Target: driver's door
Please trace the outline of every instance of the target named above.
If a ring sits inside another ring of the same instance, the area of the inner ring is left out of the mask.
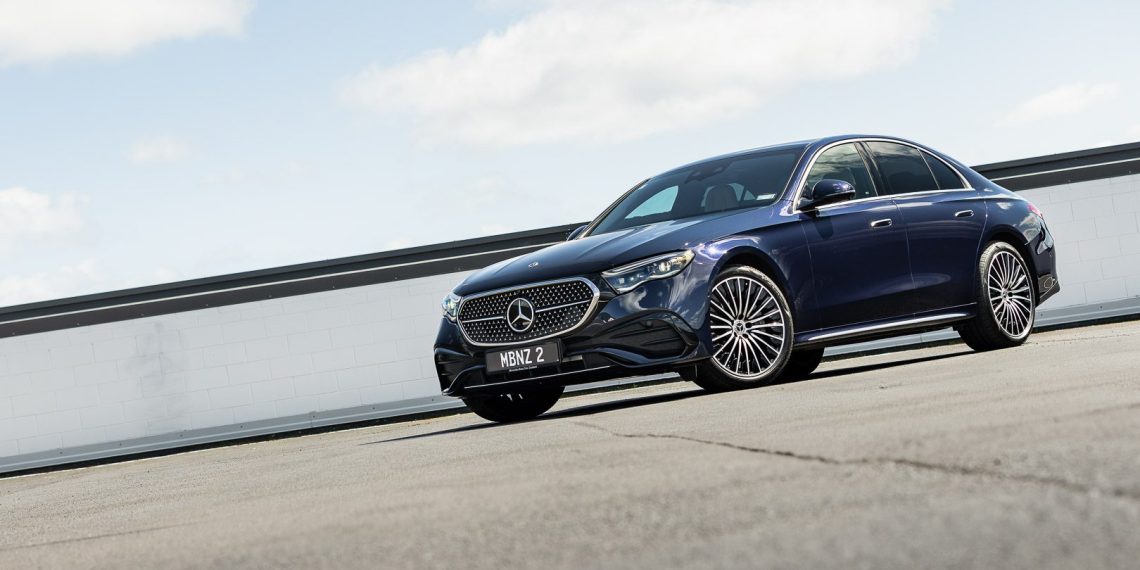
[[[807,176],[805,192],[821,179],[838,179],[851,183],[856,189],[855,198],[850,201],[831,204],[800,213],[811,257],[814,289],[821,328],[829,328],[909,315],[907,301],[913,287],[908,258],[906,232],[898,209],[889,196],[879,196],[861,147],[858,143],[847,143],[825,149],[817,158]]]

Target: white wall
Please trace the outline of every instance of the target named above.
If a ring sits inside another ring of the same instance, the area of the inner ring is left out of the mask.
[[[1055,235],[1062,291],[1048,301],[1044,308],[1050,310],[1071,306],[1102,303],[1140,296],[1140,174],[1123,177],[1030,190],[1019,192],[1043,211],[1047,223]]]
[[[345,421],[336,411],[440,396],[431,357],[441,298],[466,274],[459,273],[9,338],[0,340],[0,471],[29,466],[25,456],[58,462],[79,456],[75,448],[108,448],[112,454],[121,441],[149,438],[156,448],[193,440],[192,433],[218,428],[214,440],[246,434],[237,424],[262,422],[264,431],[295,429],[297,424],[273,423],[281,418],[327,413],[330,422]],[[1026,191],[1021,194],[1041,208],[1056,237],[1062,291],[1044,306],[1044,312],[1140,297],[1140,175]]]
[[[269,419],[440,395],[430,353],[440,317],[439,301],[466,273],[459,273],[29,335],[0,340],[0,458]]]

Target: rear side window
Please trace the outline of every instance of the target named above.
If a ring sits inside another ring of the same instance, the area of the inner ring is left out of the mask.
[[[820,154],[816,159],[808,175],[805,188],[809,191],[819,181],[825,179],[833,179],[845,181],[853,185],[856,191],[856,198],[864,198],[876,196],[876,190],[868,171],[867,166],[854,143],[848,143],[829,148]]]
[[[879,168],[880,173],[886,185],[886,193],[891,195],[936,190],[940,189],[931,171],[921,153],[915,148],[895,143],[883,142],[867,142],[867,146],[870,150]]]
[[[943,161],[928,153],[924,152],[922,154],[926,161],[928,166],[933,174],[940,189],[960,189],[965,187],[960,177],[948,166]]]

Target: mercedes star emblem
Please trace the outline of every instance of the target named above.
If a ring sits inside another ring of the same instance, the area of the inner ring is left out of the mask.
[[[511,330],[517,333],[523,333],[530,329],[535,319],[535,310],[531,302],[524,298],[516,298],[508,304],[506,317],[507,323]]]

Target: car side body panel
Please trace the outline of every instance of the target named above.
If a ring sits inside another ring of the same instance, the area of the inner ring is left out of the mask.
[[[904,302],[912,296],[913,284],[908,263],[907,235],[897,206],[887,197],[874,200],[834,204],[809,214],[800,212],[801,224],[806,234],[814,276],[813,292],[819,316],[815,326],[799,326],[800,330],[833,327],[902,316],[908,313]]]

